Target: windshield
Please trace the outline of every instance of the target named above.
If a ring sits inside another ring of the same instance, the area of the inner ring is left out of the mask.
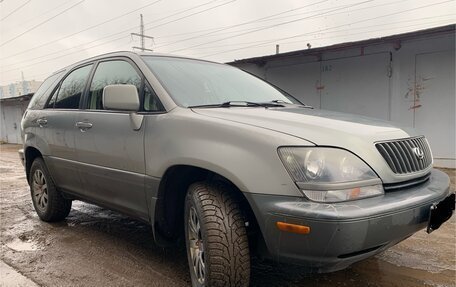
[[[216,105],[228,102],[233,102],[240,101],[260,103],[275,101],[287,103],[299,103],[271,85],[239,69],[226,65],[202,61],[170,57],[144,56],[143,58],[148,66],[177,104],[181,106],[188,107],[206,105]]]

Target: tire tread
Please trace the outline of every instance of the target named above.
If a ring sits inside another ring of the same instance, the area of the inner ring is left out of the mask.
[[[240,201],[233,195],[233,191],[225,185],[220,183],[202,182],[191,184],[189,190],[189,194],[197,202],[199,202],[202,212],[200,219],[205,227],[205,231],[208,243],[205,247],[206,251],[206,258],[207,272],[206,281],[207,286],[248,286],[250,279],[250,256],[248,240],[244,217],[240,208]]]

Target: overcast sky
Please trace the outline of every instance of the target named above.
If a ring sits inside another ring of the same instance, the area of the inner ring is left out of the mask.
[[[132,46],[140,46],[139,38],[130,36],[131,32],[139,32],[140,12],[144,17],[146,34],[154,37],[154,41],[146,39],[146,47],[158,52],[171,53],[213,60],[221,62],[275,53],[275,45],[280,43],[280,52],[305,49],[308,42],[313,47],[389,35],[456,23],[456,0],[282,0],[278,1],[252,0],[134,0],[124,1],[102,0],[0,0],[0,86],[20,80],[22,71],[26,80],[41,80],[56,70],[80,60],[103,53],[120,50],[132,50]]]

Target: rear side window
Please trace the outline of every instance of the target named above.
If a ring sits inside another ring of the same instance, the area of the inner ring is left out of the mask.
[[[55,109],[78,109],[80,100],[86,83],[91,70],[93,65],[92,64],[77,69],[71,72],[63,81],[60,86],[55,98],[51,99],[50,105],[49,105],[52,109],[52,104]]]
[[[50,87],[53,87],[58,78],[62,75],[64,71],[55,74],[49,77],[43,82],[35,93],[30,102],[28,106],[28,109],[41,109],[43,108],[50,93],[53,89]]]
[[[112,61],[102,62],[98,65],[94,74],[92,82],[90,87],[87,105],[87,109],[103,109],[102,95],[104,87],[108,85],[115,84],[131,84],[136,86],[139,94],[141,85],[141,77],[131,64],[125,61],[121,60],[114,60]]]

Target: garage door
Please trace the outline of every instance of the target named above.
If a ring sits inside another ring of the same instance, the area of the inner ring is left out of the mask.
[[[455,128],[456,124],[455,111],[455,50],[416,55],[416,100],[414,112],[414,125],[416,129],[425,134],[429,141],[432,148],[436,166],[456,167],[456,145],[455,141],[456,135]]]
[[[390,79],[389,75],[390,57],[390,53],[379,53],[379,54],[322,61],[321,72],[321,108],[331,110],[357,114],[388,120],[390,117],[389,113],[390,97]]]
[[[266,80],[281,88],[294,96],[304,103],[320,109],[319,79],[320,80],[320,62],[312,62],[312,63],[289,65],[278,67],[269,67],[266,72]]]

